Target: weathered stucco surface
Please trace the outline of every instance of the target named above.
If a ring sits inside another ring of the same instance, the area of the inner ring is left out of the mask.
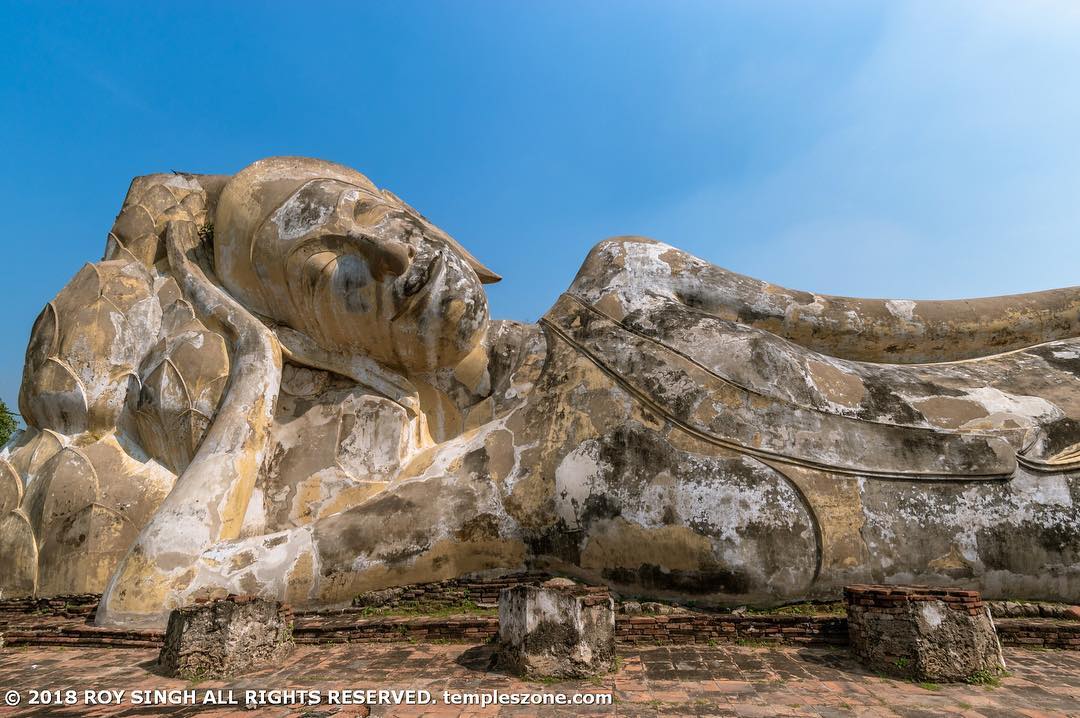
[[[0,586],[5,596],[103,591],[99,622],[162,625],[170,609],[225,590],[313,606],[347,602],[358,592],[473,573],[538,568],[607,584],[626,594],[712,602],[765,603],[838,596],[845,582],[913,582],[979,588],[984,595],[1075,600],[1080,591],[1080,288],[959,302],[857,300],[793,291],[730,273],[665,244],[638,237],[606,239],[590,252],[571,286],[537,325],[490,320],[482,284],[499,278],[402,201],[346,167],[304,158],[271,158],[232,176],[152,175],[134,180],[100,262],[88,265],[47,305],[32,330],[19,405],[29,428],[0,451]]]

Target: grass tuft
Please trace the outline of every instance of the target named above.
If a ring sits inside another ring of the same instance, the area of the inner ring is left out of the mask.
[[[1003,675],[996,672],[984,669],[980,669],[965,678],[965,682],[971,685],[978,685],[993,688],[1000,686]]]

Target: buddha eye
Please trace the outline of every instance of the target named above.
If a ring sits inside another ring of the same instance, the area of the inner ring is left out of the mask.
[[[385,205],[373,198],[362,195],[356,200],[353,211],[354,218],[358,221],[370,224],[374,224],[386,210]]]

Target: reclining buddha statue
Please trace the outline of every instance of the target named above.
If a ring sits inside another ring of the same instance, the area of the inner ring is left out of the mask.
[[[1080,593],[1080,288],[968,301],[861,300],[794,291],[729,272],[660,242],[634,236],[605,240],[592,249],[569,288],[537,324],[490,320],[483,286],[500,278],[422,215],[354,170],[324,161],[286,157],[258,161],[234,176],[152,175],[134,179],[100,262],[86,265],[43,311],[32,328],[19,400],[27,428],[0,452],[0,588],[5,596],[103,593],[96,620],[103,625],[162,626],[171,608],[225,592],[256,594],[305,607],[340,606],[366,590],[466,576],[537,570],[607,585],[624,595],[721,605],[833,598],[850,582],[922,583],[980,588],[989,597],[1075,599]]]

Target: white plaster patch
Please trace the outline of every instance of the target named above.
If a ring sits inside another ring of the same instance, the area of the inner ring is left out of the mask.
[[[848,327],[856,331],[861,331],[864,325],[862,317],[857,311],[852,310],[844,312],[844,316],[848,318]]]
[[[819,317],[823,315],[826,309],[826,303],[823,297],[815,294],[811,303],[802,305],[792,304],[791,309],[797,308],[800,315],[809,314]],[[788,310],[784,313],[787,317]]]
[[[183,175],[171,175],[163,184],[168,187],[184,189],[196,191],[202,191],[201,187],[195,179],[187,177]]]
[[[568,290],[595,304],[602,295],[614,294],[620,301],[623,307],[636,309],[658,307],[666,300],[675,301],[672,285],[672,270],[670,265],[661,259],[661,255],[669,251],[678,251],[670,246],[662,243],[628,241],[606,243],[600,251],[607,266],[615,267],[622,263],[622,270],[603,275],[601,283],[596,276],[579,276]]]
[[[941,604],[936,601],[921,602],[919,611],[922,617],[930,628],[938,628],[941,624],[944,618],[942,611]]]
[[[378,477],[388,479],[406,462],[410,448],[408,439],[411,435],[408,416],[400,405],[380,397],[360,397],[350,396],[342,404],[343,412],[353,410],[355,417],[351,432],[341,437],[336,458],[339,467],[354,479]]]
[[[989,413],[1001,413],[1012,414],[1033,419],[1051,420],[1060,418],[1065,415],[1058,407],[1046,400],[1039,397],[1023,395],[1008,394],[994,388],[985,386],[966,391],[966,397],[979,403],[985,407]]]
[[[507,400],[511,400],[520,397],[525,397],[529,396],[533,388],[533,384],[530,382],[526,382],[520,385],[513,385],[506,390],[503,397]]]
[[[200,588],[213,587],[225,588],[234,593],[246,593],[242,584],[243,576],[253,574],[259,587],[259,595],[269,598],[285,599],[290,575],[298,560],[306,555],[312,557],[315,567],[315,575],[318,576],[317,555],[311,531],[305,527],[250,538],[221,542],[211,546],[202,553],[196,564],[197,575],[183,593],[189,596]],[[255,559],[251,561],[242,560],[237,568],[233,568],[233,561],[250,552]]]
[[[763,480],[751,485],[727,482],[715,477],[708,481],[678,481],[672,491],[677,512],[684,523],[706,526],[722,539],[738,542],[740,535],[752,524],[780,527],[789,527],[803,512],[792,491],[775,474],[770,477],[760,476]],[[739,460],[758,474],[759,464],[743,457]]]
[[[279,239],[286,241],[294,240],[306,234],[325,223],[333,215],[335,207],[323,205],[310,206],[305,204],[302,198],[298,195],[294,195],[271,215],[271,221],[277,226]]]
[[[356,556],[353,560],[351,566],[351,570],[355,573],[361,573],[374,566],[378,563],[370,558],[369,554],[364,553]]]
[[[887,300],[885,303],[886,310],[895,317],[910,322],[914,322],[914,312],[916,308],[916,302],[909,300]]]
[[[204,342],[204,332],[191,332],[183,338],[194,348],[197,349],[202,349]]]
[[[623,518],[645,528],[660,528],[671,522],[665,510],[672,509],[682,525],[699,526],[716,535],[718,539],[742,545],[748,526],[754,525],[788,529],[806,513],[796,494],[772,470],[763,470],[755,460],[744,458],[740,459],[762,480],[751,483],[728,476],[716,462],[691,458],[679,464],[673,476],[665,471],[653,477],[649,484],[639,489],[633,489],[617,484],[605,484],[599,488],[608,496],[616,499]]]
[[[244,517],[240,533],[240,537],[252,537],[260,535],[266,531],[267,518],[265,513],[264,496],[263,491],[257,487],[253,489]]]
[[[578,514],[596,485],[601,482],[604,476],[612,467],[598,459],[598,447],[594,441],[584,443],[574,451],[565,456],[555,471],[556,487],[556,507],[559,515],[571,527],[579,526]]]

